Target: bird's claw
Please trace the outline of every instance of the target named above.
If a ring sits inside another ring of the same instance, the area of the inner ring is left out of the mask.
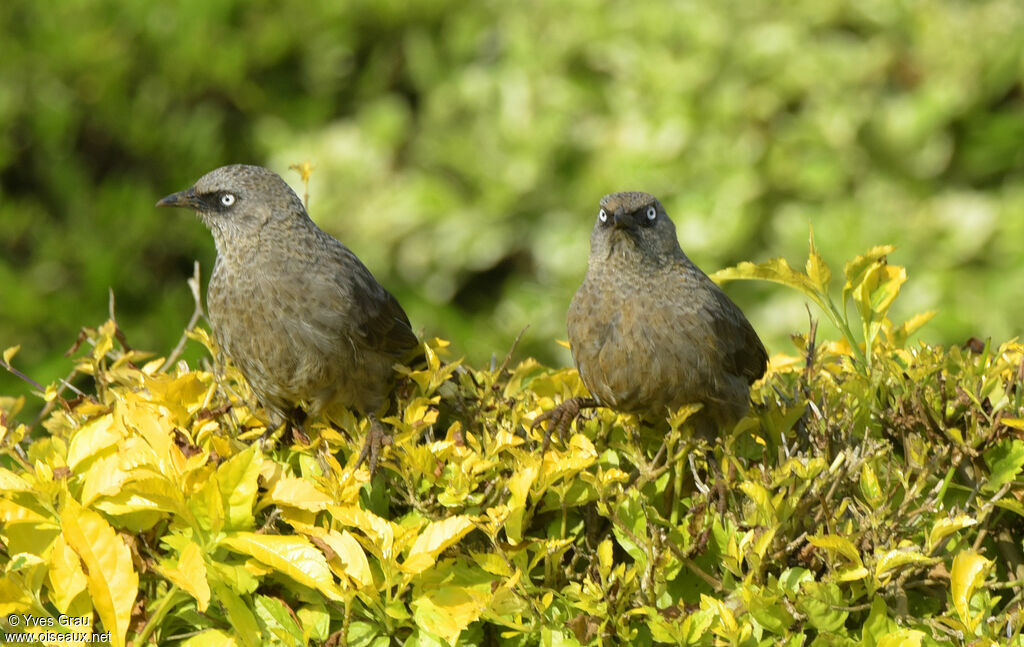
[[[570,425],[578,416],[581,410],[585,408],[591,408],[599,406],[598,402],[593,398],[573,397],[563,402],[559,405],[535,418],[531,425],[531,430],[549,420],[553,423],[548,425],[545,430],[542,447],[542,453],[546,452],[549,446],[552,432],[557,430],[560,440],[565,444],[565,434]]]
[[[364,462],[368,462],[368,467],[371,479],[375,474],[382,448],[386,445],[392,444],[392,439],[384,427],[375,416],[370,415],[370,427],[367,433],[366,439],[357,461],[355,468],[358,469]]]

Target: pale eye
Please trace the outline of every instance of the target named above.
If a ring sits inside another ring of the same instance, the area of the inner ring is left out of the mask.
[[[599,218],[601,222],[607,222],[608,218],[608,214],[607,213],[604,209],[600,209],[599,214]]]
[[[224,193],[220,198],[221,204],[225,207],[231,207],[235,203],[236,199],[235,195],[228,193]]]
[[[656,218],[657,214],[656,208],[653,206],[649,206],[647,210],[646,214],[649,220],[653,220]]]

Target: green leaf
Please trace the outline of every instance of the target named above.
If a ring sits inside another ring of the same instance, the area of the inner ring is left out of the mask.
[[[1024,464],[1024,441],[1017,439],[1011,439],[1007,438],[1000,441],[984,453],[984,459],[989,468],[989,479],[983,483],[982,490],[989,492],[996,492],[1006,483],[1019,478]]]
[[[243,530],[254,526],[253,508],[257,493],[259,471],[263,458],[256,443],[233,456],[219,466],[216,473],[218,486],[224,503],[226,530]]]
[[[846,279],[842,296],[844,304],[852,293],[864,280],[865,274],[876,262],[895,251],[895,246],[891,245],[874,246],[864,254],[858,256],[844,266],[844,275]]]
[[[803,595],[795,601],[797,608],[807,615],[808,622],[816,629],[823,632],[837,632],[842,630],[849,613],[840,607],[850,606],[850,602],[844,599],[838,585],[831,583],[808,582],[802,586]]]
[[[224,608],[230,621],[232,634],[239,639],[245,647],[259,647],[264,644],[263,638],[255,615],[242,598],[228,587],[214,583],[213,588],[216,602]]]
[[[863,647],[876,647],[879,640],[896,630],[898,626],[895,621],[889,618],[887,606],[881,596],[875,595],[872,599],[870,612],[864,623],[861,643]]]
[[[262,595],[257,595],[254,600],[254,609],[257,617],[270,634],[283,644],[295,647],[301,647],[306,643],[301,629],[289,609],[278,599]]]

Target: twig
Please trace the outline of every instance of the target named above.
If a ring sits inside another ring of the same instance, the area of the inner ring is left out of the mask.
[[[188,279],[187,283],[192,293],[195,305],[194,310],[182,336],[175,347],[161,366],[158,372],[163,372],[172,366],[178,359],[182,353],[185,345],[188,339],[187,333],[195,327],[200,317],[203,316],[203,311],[200,293],[200,265],[198,261],[194,262],[194,272],[192,277]]]
[[[513,342],[500,367],[498,367],[497,374],[501,374],[507,367],[521,339],[530,326],[526,325],[519,333]]]

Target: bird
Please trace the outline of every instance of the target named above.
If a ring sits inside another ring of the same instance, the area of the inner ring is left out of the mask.
[[[655,420],[688,403],[704,405],[692,419],[697,433],[706,436],[734,425],[748,411],[750,386],[766,373],[767,353],[757,333],[737,305],[684,253],[678,241],[675,226],[658,199],[645,192],[619,192],[603,196],[590,240],[591,248],[585,276],[568,309],[567,326],[571,354],[582,381],[592,396],[572,398],[538,417],[532,425],[551,420],[544,437],[545,450],[555,429],[562,435],[581,409],[601,406]]]
[[[167,195],[156,206],[192,208],[213,235],[217,253],[207,292],[207,312],[215,339],[231,361],[238,367],[269,415],[269,429],[277,429],[281,424],[314,418],[333,405],[342,405],[370,418],[370,431],[355,467],[368,460],[371,475],[375,472],[381,448],[389,439],[375,415],[388,400],[397,377],[393,366],[420,345],[403,308],[350,249],[314,224],[298,196],[277,173],[256,165],[234,164],[218,168],[200,177],[190,188]]]

